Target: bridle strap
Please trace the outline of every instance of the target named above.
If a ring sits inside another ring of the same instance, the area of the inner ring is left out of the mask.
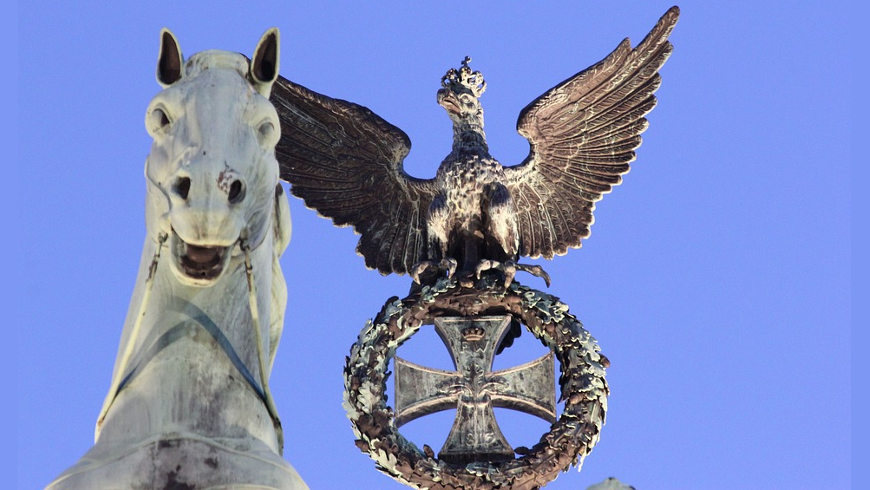
[[[205,330],[225,353],[230,361],[246,381],[262,400],[266,399],[265,393],[233,347],[231,343],[227,337],[207,314],[191,303],[179,299],[177,305],[181,308],[171,308],[177,312],[187,314],[191,320],[184,320],[178,323],[165,332],[150,345],[148,349],[142,352],[135,365],[122,380],[117,389],[118,393],[134,379],[145,365],[165,348],[182,338],[193,336],[198,326]]]
[[[95,432],[95,440],[99,435],[100,429],[110,407],[122,389],[130,383],[147,363],[163,349],[192,331],[195,325],[199,325],[207,331],[222,349],[239,372],[266,406],[275,427],[279,449],[279,453],[283,453],[283,431],[268,383],[268,378],[260,328],[260,321],[252,263],[250,259],[250,248],[244,240],[239,240],[239,245],[244,254],[244,261],[249,300],[260,378],[258,383],[223,333],[207,314],[191,303],[185,302],[185,311],[194,310],[194,315],[189,315],[194,322],[184,321],[177,324],[160,336],[141,356],[133,369],[124,374],[132,356],[133,350],[141,330],[141,324],[153,287],[154,277],[163,247],[168,235],[162,233],[158,238],[157,249],[151,263],[140,308],[120,361],[115,379],[105,400],[98,419]]]
[[[99,436],[102,424],[107,414],[119,391],[119,387],[121,383],[121,377],[125,371],[133,352],[137,340],[141,330],[142,320],[146,312],[146,306],[148,305],[153,287],[154,279],[161,254],[162,249],[168,237],[168,233],[160,233],[158,237],[156,250],[151,262],[146,280],[145,288],[138,312],[131,330],[130,336],[125,346],[124,351],[120,359],[116,373],[109,391],[100,412],[95,429],[95,443]]]
[[[247,283],[249,294],[249,307],[252,319],[252,325],[256,344],[260,375],[260,384],[263,389],[263,400],[275,426],[277,437],[279,450],[279,454],[283,454],[283,430],[281,424],[268,383],[268,377],[260,327],[260,320],[256,292],[256,286],[253,275],[253,269],[250,257],[250,249],[246,242],[242,240],[240,243],[240,247],[244,254],[245,260],[245,268]]]

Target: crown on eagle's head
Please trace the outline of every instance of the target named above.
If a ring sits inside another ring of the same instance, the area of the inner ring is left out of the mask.
[[[477,71],[472,71],[468,65],[471,60],[467,55],[462,62],[462,66],[458,70],[454,68],[449,69],[446,74],[442,77],[441,83],[442,87],[456,93],[470,92],[474,96],[479,98],[484,92],[486,88],[486,83],[481,72]]]

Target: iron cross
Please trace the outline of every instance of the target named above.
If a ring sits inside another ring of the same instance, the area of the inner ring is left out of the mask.
[[[500,461],[513,459],[514,452],[499,428],[494,416],[493,407],[509,408],[538,416],[552,423],[555,419],[555,388],[552,352],[526,364],[495,372],[491,371],[496,349],[510,326],[511,316],[488,316],[475,318],[455,317],[443,317],[434,319],[435,329],[447,347],[457,371],[448,371],[420,366],[396,357],[395,366],[396,426],[400,426],[416,418],[442,410],[456,407],[457,411],[452,429],[438,456],[440,459],[456,464],[464,464],[475,461]]]

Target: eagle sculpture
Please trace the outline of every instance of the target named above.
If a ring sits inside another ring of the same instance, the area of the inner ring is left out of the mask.
[[[322,95],[282,78],[274,84],[271,97],[281,119],[282,135],[276,150],[282,178],[291,183],[291,192],[339,226],[351,225],[361,236],[357,249],[368,267],[386,273],[411,274],[418,283],[447,273],[467,283],[488,269],[501,269],[507,286],[520,269],[550,280],[541,267],[516,263],[520,256],[552,258],[580,245],[590,233],[595,203],[627,174],[648,123],[644,116],[657,104],[653,94],[661,84],[658,71],[673,50],[668,38],[678,18],[679,8],[672,7],[634,50],[626,38],[606,58],[552,88],[520,111],[516,129],[530,142],[530,153],[520,165],[504,167],[490,155],[483,127],[483,112],[479,98],[487,87],[480,72],[471,71],[467,56],[459,69],[450,69],[442,79],[436,98],[453,122],[453,146],[432,179],[413,178],[403,170],[403,160],[411,148],[408,135],[360,105]]]

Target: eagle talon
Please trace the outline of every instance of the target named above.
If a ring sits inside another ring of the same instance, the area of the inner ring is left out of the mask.
[[[447,278],[453,277],[459,263],[455,259],[449,258],[445,258],[437,263],[431,260],[423,260],[414,265],[409,273],[415,283],[422,284],[420,276],[427,272],[431,269],[435,269],[435,277],[442,277],[445,270]]]
[[[458,266],[457,260],[450,258],[445,258],[440,261],[438,265],[440,270],[445,270],[446,268],[448,278],[452,278],[454,275]]]
[[[503,270],[505,278],[504,279],[504,287],[507,289],[513,281],[517,271],[518,270],[517,265],[513,260],[505,262]]]
[[[497,262],[492,260],[486,259],[482,259],[478,264],[475,269],[475,275],[476,279],[480,279],[482,272],[496,268],[497,268],[501,265]]]
[[[425,260],[414,265],[410,272],[410,275],[415,283],[422,284],[420,279],[420,275],[431,268],[436,267],[436,265],[433,261]]]
[[[507,261],[503,262],[487,259],[482,259],[475,268],[475,277],[479,280],[481,277],[482,272],[490,270],[497,270],[502,272],[504,276],[504,287],[507,288],[512,283],[517,269],[515,261]]]
[[[515,264],[516,270],[520,270],[531,274],[544,280],[547,287],[549,287],[551,283],[549,274],[544,270],[541,266],[537,265]]]

